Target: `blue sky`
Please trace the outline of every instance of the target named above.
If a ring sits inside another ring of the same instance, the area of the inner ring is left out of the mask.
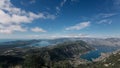
[[[120,30],[119,32],[120,26],[120,0],[0,0],[0,38],[26,38],[24,39],[31,38],[49,38],[68,37],[98,37],[102,38],[107,37],[120,37]]]

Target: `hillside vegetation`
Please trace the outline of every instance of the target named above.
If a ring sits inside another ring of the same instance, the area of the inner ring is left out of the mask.
[[[73,41],[75,42],[70,41],[68,42],[66,42],[58,44],[53,46],[49,46],[40,48],[36,48],[30,49],[27,51],[26,51],[25,55],[21,56],[23,57],[16,55],[18,56],[12,55],[14,56],[9,56],[7,55],[3,57],[3,56],[2,54],[1,59],[5,59],[4,60],[0,60],[0,62],[1,68],[6,68],[11,67],[15,68],[16,66],[22,68],[70,68],[75,67],[80,64],[87,61],[80,59],[80,55],[85,53],[93,49],[94,48],[87,46],[89,45],[82,41]]]

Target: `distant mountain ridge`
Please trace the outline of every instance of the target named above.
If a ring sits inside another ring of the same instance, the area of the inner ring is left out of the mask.
[[[69,40],[73,41],[80,40],[84,41],[89,44],[93,46],[120,46],[120,38],[103,38],[105,39],[101,38],[61,38],[57,39],[54,40],[59,40],[61,39],[62,40],[69,41]]]
[[[34,42],[37,42],[35,43],[37,46],[39,46],[39,43],[42,42],[42,41],[46,42],[46,45],[56,45],[56,44],[65,42],[70,41],[75,41],[80,40],[84,41],[89,44],[95,46],[101,46],[99,45],[106,46],[120,46],[120,38],[103,38],[105,39],[101,38],[59,38],[55,39],[43,39],[29,40],[21,40],[15,41],[13,40],[9,42],[10,41],[6,42],[0,42],[0,45],[5,45],[9,43],[10,44],[12,44],[13,42],[13,44],[17,42],[30,42],[31,41],[32,46]],[[38,44],[36,44],[37,43],[38,43]]]

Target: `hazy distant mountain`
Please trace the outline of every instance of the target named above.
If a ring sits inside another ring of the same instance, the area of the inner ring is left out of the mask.
[[[99,45],[106,46],[120,46],[120,39],[118,38],[112,38],[102,39],[96,38],[93,38],[89,39],[82,39],[89,44],[93,45],[94,46],[101,46]]]
[[[23,40],[13,41],[0,43],[0,45],[9,45],[20,44],[24,44],[24,42],[26,47],[26,45],[29,46],[38,46],[36,47],[41,46],[55,45],[56,45],[56,44],[65,42],[70,41],[82,40],[89,44],[93,46],[120,46],[120,38],[107,38],[103,39],[99,38],[58,38],[56,39],[43,39],[29,40]]]
[[[93,46],[120,46],[120,38],[107,38],[103,39],[99,38],[60,38],[58,39],[54,39],[58,42],[68,41],[70,40],[71,41],[82,40],[89,44]],[[60,40],[61,41],[59,41],[59,40]]]

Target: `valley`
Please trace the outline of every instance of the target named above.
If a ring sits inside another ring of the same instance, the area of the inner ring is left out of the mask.
[[[47,39],[41,40],[43,39],[37,40],[21,40],[13,41],[1,42],[0,45],[0,58],[1,56],[0,64],[2,68],[7,68],[12,66],[14,68],[17,66],[21,68],[55,68],[59,68],[57,67],[64,68],[75,68],[79,67],[79,68],[85,65],[86,66],[88,66],[94,63],[98,64],[97,63],[102,61],[112,55],[111,53],[115,52],[115,51],[120,49],[120,46],[115,44],[116,43],[120,42],[120,41],[114,42],[112,42],[116,45],[108,45],[108,39],[106,45],[103,45],[103,43],[98,45],[94,44],[94,45],[89,43],[92,42],[90,41],[94,42],[92,38],[91,40],[89,37],[89,41],[85,38],[71,38],[62,38],[58,39]],[[8,67],[3,67],[6,66]],[[95,67],[90,67],[93,68]],[[87,63],[88,65],[86,65]]]

